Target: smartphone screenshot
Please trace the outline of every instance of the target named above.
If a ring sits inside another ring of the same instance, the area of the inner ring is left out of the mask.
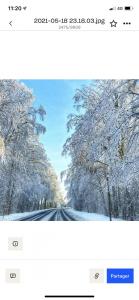
[[[28,0],[7,0],[0,2],[0,234],[0,296],[2,300],[45,300],[77,300],[130,299],[139,300],[139,244],[138,240],[139,222],[139,56],[139,4],[137,0],[99,1],[85,0],[42,0],[38,1]]]

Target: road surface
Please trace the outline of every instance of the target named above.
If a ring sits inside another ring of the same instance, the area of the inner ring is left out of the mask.
[[[67,209],[59,208],[57,209],[47,209],[36,213],[30,216],[26,216],[22,218],[18,219],[18,221],[46,221],[44,220],[51,221],[74,221],[78,220],[75,218],[70,214],[69,214]]]

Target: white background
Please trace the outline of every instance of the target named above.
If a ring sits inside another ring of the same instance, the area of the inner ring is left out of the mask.
[[[109,0],[105,1],[99,0],[95,1],[89,0],[84,1],[82,0],[57,0],[41,0],[37,1],[31,0],[30,1],[24,0],[14,0],[10,1],[6,0],[1,3],[0,18],[0,30],[11,30],[9,31],[18,30],[59,30],[59,24],[51,24],[51,22],[48,24],[44,23],[42,24],[34,23],[34,18],[45,18],[49,19],[54,18],[81,18],[105,19],[105,26],[100,24],[96,26],[96,22],[89,24],[87,23],[81,24],[81,30],[90,30],[94,29],[105,30],[109,29],[114,30],[139,30],[139,23],[138,14],[139,4],[137,0],[128,0],[128,2],[124,0],[115,0],[113,1]],[[10,10],[8,9],[9,5],[14,7],[19,5],[24,7],[27,6],[27,10],[18,11],[12,10],[10,7]],[[110,22],[114,19],[117,23],[116,28],[111,28]],[[124,26],[122,22],[131,22],[131,26]],[[125,11],[125,6],[131,6],[131,11]],[[12,26],[8,24],[12,20]],[[109,8],[114,8],[114,10],[110,11]],[[73,23],[70,25],[78,25]],[[120,7],[122,10],[117,9]]]
[[[68,266],[69,260],[75,261],[75,271],[79,270],[78,275],[80,279],[82,270],[84,270],[83,261],[87,260],[86,265],[86,270],[93,266],[92,260],[95,260],[95,267],[121,267],[125,266],[138,268],[139,251],[138,242],[139,222],[49,222],[0,222],[1,239],[0,246],[0,286],[3,282],[1,291],[3,300],[8,300],[10,293],[12,299],[21,299],[25,299],[25,295],[33,295],[26,298],[38,300],[43,298],[45,289],[55,292],[69,291],[69,285],[71,292],[79,293],[80,285],[82,293],[90,293],[93,287],[89,287],[87,281],[84,285],[82,279],[80,284],[69,280],[69,273],[65,273],[64,277],[59,264],[56,268],[60,271],[57,276],[57,282],[55,278],[48,284],[44,281],[45,276],[52,278],[54,260],[58,261],[64,259],[64,266]],[[138,44],[139,36],[138,31],[126,32],[127,31],[120,32],[50,32],[24,32],[0,31],[0,78],[5,79],[115,79],[139,78],[139,48]],[[31,268],[27,260],[31,263],[31,259],[34,259],[33,266],[37,273],[37,282],[34,286],[34,280],[30,275],[27,286],[23,280],[22,285],[7,288],[3,280],[4,268],[11,267],[19,267],[26,277],[25,272],[30,272]],[[98,300],[107,299],[131,299],[131,293],[134,300],[138,299],[138,284],[129,288],[119,286],[114,288],[103,287],[103,288],[94,287]],[[21,236],[24,240],[24,251],[20,253],[10,253],[7,249],[7,242],[9,236]],[[49,259],[53,260],[51,268],[49,263],[47,276],[45,274],[47,267],[47,261],[35,266],[35,259],[40,260]],[[76,264],[80,258],[80,268],[76,269]],[[63,291],[57,288],[64,286]],[[72,279],[72,271],[70,270],[70,276]],[[108,264],[103,261],[109,260]],[[40,275],[43,280],[39,281]],[[61,286],[61,279],[63,283]]]
[[[110,78],[116,79],[139,78],[139,61],[138,56],[139,52],[138,39],[138,32],[127,32],[122,32],[0,32],[0,39],[1,43],[0,50],[0,78],[31,79],[112,79]]]

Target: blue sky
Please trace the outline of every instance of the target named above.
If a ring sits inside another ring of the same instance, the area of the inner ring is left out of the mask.
[[[47,115],[45,121],[43,122],[47,130],[45,134],[40,136],[40,140],[43,144],[46,150],[48,157],[58,176],[59,176],[61,171],[67,169],[70,159],[69,157],[65,157],[61,156],[62,148],[69,134],[66,127],[67,119],[68,114],[74,112],[73,103],[73,97],[75,93],[76,88],[80,88],[81,86],[90,82],[91,81],[85,80],[22,80],[28,87],[32,89],[35,97],[34,105],[36,106],[42,105],[46,110]]]

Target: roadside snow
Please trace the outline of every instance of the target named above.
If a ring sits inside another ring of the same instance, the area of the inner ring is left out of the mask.
[[[31,216],[41,211],[39,210],[31,212],[18,213],[7,215],[3,216],[5,217],[1,216],[0,217],[0,221],[12,221],[17,220],[23,217],[30,216]]]
[[[77,220],[82,221],[109,221],[109,217],[99,214],[93,213],[84,212],[73,210],[75,209],[68,208],[68,213],[72,216],[76,218]],[[112,218],[112,221],[121,221],[121,219],[118,219]]]

